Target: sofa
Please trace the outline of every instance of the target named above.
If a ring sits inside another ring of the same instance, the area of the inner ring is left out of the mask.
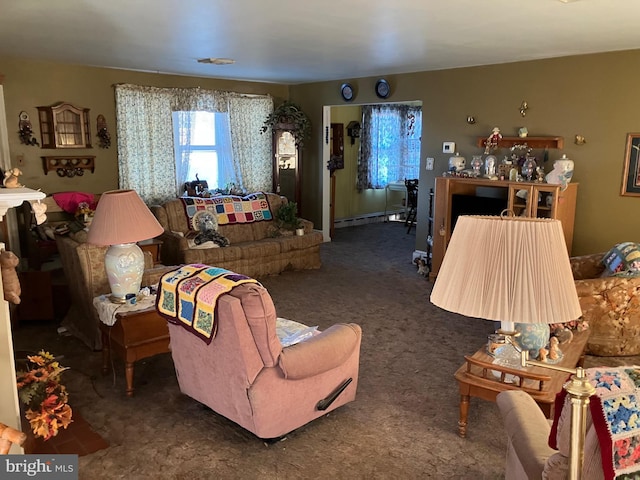
[[[507,447],[505,467],[505,480],[539,479],[552,480],[564,480],[568,478],[569,464],[571,412],[569,402],[565,402],[558,419],[557,430],[553,443],[557,443],[557,450],[549,446],[552,426],[531,396],[521,390],[512,390],[499,393],[496,401],[503,419],[507,440]],[[584,461],[581,479],[586,480],[604,480],[600,443],[588,408],[584,449]]]
[[[287,198],[271,193],[265,193],[268,208],[264,218],[245,223],[224,223],[218,214],[218,233],[229,240],[230,246],[220,247],[212,242],[196,245],[192,239],[197,230],[185,207],[185,198],[200,202],[202,208],[210,208],[214,199],[196,199],[192,197],[177,198],[160,205],[150,206],[151,210],[164,228],[164,233],[158,238],[163,242],[161,250],[162,263],[166,265],[193,264],[199,263],[223,268],[255,278],[290,270],[315,269],[321,267],[320,246],[323,240],[322,233],[313,229],[313,223],[303,219],[304,235],[300,236],[278,229],[273,217],[281,205],[287,203]],[[230,196],[222,196],[214,198],[223,201],[241,198]]]
[[[104,256],[108,247],[86,243],[87,231],[81,231],[64,235],[56,235],[55,239],[63,269],[69,288],[71,300],[71,306],[62,322],[62,326],[93,350],[102,350],[102,340],[99,325],[100,320],[97,312],[93,304],[93,299],[100,295],[110,293],[110,288],[104,265]],[[145,270],[141,286],[147,286],[156,285],[163,274],[175,267],[153,266],[153,260],[150,252],[145,252]]]
[[[582,319],[589,324],[590,334],[587,347],[587,353],[599,356],[627,356],[640,354],[640,277],[629,277],[603,276],[606,267],[603,262],[605,253],[587,255],[574,257],[570,259],[571,266],[582,311]]]
[[[217,326],[213,338],[207,343],[179,320],[169,321],[170,347],[181,392],[215,411],[263,439],[278,438],[355,399],[358,381],[360,349],[362,332],[358,324],[336,324],[302,342],[283,347],[277,333],[277,318],[273,301],[264,287],[257,283],[244,283],[219,296],[217,303],[216,318]],[[164,294],[159,294],[158,311],[164,314],[162,309]],[[174,296],[168,295],[170,305]]]

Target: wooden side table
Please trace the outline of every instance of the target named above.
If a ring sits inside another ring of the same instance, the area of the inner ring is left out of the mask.
[[[494,357],[488,354],[485,345],[471,356],[465,356],[466,362],[453,374],[459,385],[460,395],[460,413],[458,425],[458,432],[461,437],[466,437],[470,397],[475,397],[495,402],[497,396],[500,392],[508,390],[523,390],[533,397],[548,418],[552,417],[556,395],[560,392],[570,375],[565,372],[557,371],[540,367],[528,367],[521,369],[516,369],[493,364]],[[585,351],[589,334],[589,330],[581,332],[575,332],[573,339],[570,343],[561,345],[563,356],[557,365],[569,368],[573,368],[583,365]],[[508,382],[512,375],[518,377],[516,383]],[[498,372],[498,377],[492,372]]]
[[[161,240],[153,238],[151,239],[145,240],[138,242],[138,246],[144,251],[149,251],[151,254],[153,259],[154,265],[159,265],[161,262],[161,246],[163,242]]]
[[[139,360],[163,353],[169,353],[169,334],[166,320],[158,314],[154,307],[137,310],[115,312],[115,323],[111,326],[101,321],[99,326],[102,332],[103,354],[103,374],[108,374],[112,349],[125,361],[126,393],[129,398],[133,396],[134,363]]]

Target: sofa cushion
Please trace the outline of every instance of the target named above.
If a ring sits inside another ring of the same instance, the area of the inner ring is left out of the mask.
[[[624,242],[616,245],[605,254],[602,261],[606,268],[605,275],[612,276],[640,276],[640,245],[632,242]]]

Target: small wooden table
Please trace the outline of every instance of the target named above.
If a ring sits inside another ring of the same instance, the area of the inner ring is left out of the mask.
[[[486,400],[495,401],[499,393],[508,390],[523,390],[533,397],[547,417],[551,418],[556,397],[569,377],[568,373],[539,367],[527,367],[522,370],[493,364],[494,357],[486,353],[486,344],[471,356],[465,356],[466,362],[456,371],[454,376],[458,382],[460,391],[460,413],[458,425],[458,431],[461,438],[466,436],[470,397],[476,397]],[[589,334],[588,330],[581,332],[574,332],[573,340],[569,343],[560,346],[564,356],[556,365],[568,368],[573,368],[583,365],[585,350]],[[512,384],[506,380],[512,375],[517,376],[519,380]],[[493,371],[500,372],[499,376],[494,375]]]
[[[154,309],[149,309],[116,313],[116,321],[112,327],[100,321],[100,328],[102,332],[103,354],[103,374],[108,373],[110,361],[111,350],[115,351],[125,360],[126,392],[127,396],[132,397],[133,393],[134,363],[139,360],[163,353],[169,353],[169,335],[167,321]]]

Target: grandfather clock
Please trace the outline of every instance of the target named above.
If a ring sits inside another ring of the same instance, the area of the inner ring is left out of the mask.
[[[296,202],[298,206],[298,212],[300,212],[301,188],[300,184],[301,178],[301,151],[297,144],[296,139],[293,133],[293,125],[285,123],[277,123],[272,127],[273,135],[273,150],[274,154],[273,173],[273,191],[285,197],[290,201]]]

